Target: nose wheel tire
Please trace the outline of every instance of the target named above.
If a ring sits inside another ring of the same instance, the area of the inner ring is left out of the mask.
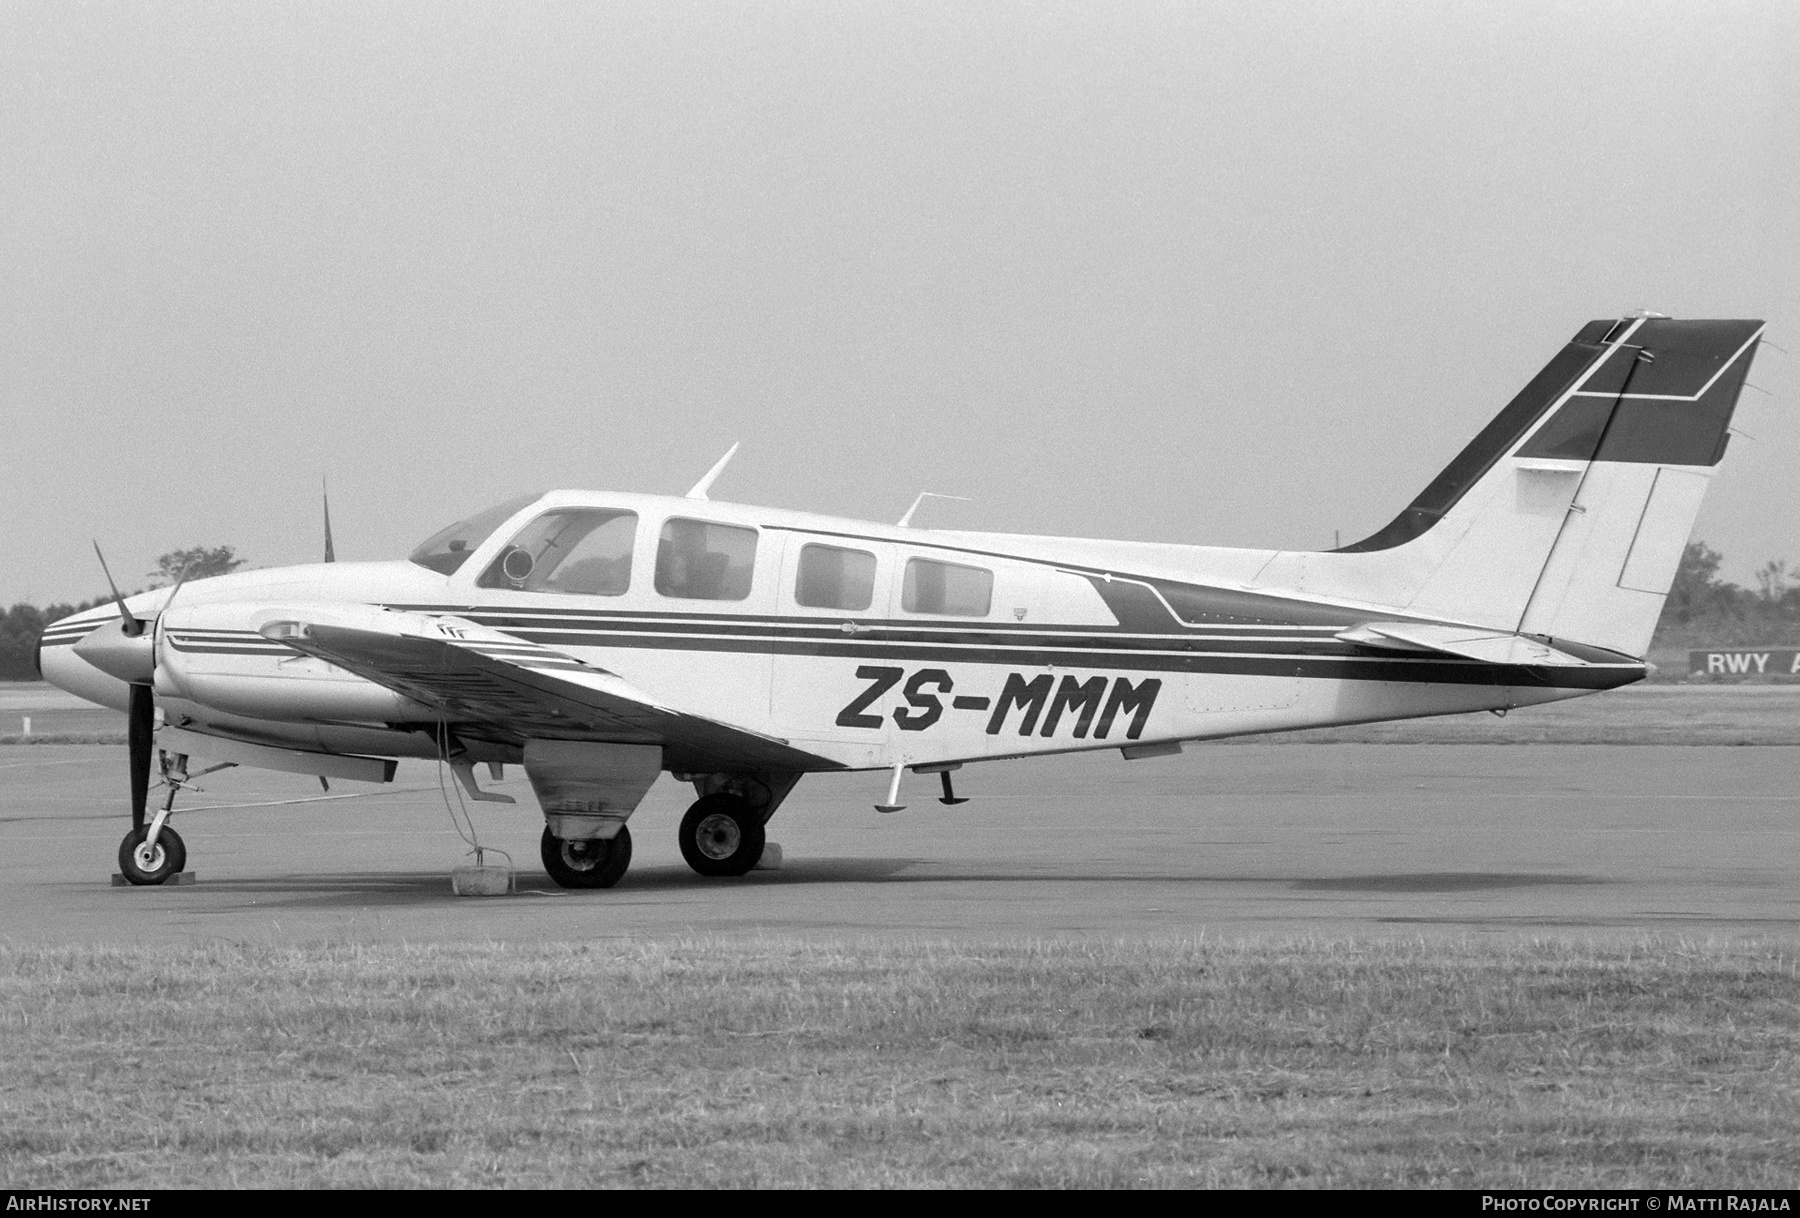
[[[743,876],[760,862],[765,846],[765,834],[761,818],[745,801],[724,792],[699,798],[687,811],[679,828],[679,846],[684,858],[695,872],[704,877]]]
[[[158,834],[154,844],[146,847],[147,827],[135,827],[126,834],[119,847],[118,858],[121,873],[130,884],[142,886],[160,885],[183,870],[186,864],[185,844],[177,833],[165,824]]]
[[[611,888],[625,874],[631,860],[632,844],[629,829],[622,826],[615,837],[608,839],[573,840],[558,838],[546,827],[541,839],[541,857],[546,870],[555,883],[564,888]]]

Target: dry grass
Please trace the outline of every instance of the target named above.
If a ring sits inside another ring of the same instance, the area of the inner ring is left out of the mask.
[[[0,1175],[7,1187],[290,1185],[1342,1185],[1795,1187],[1800,1184],[1800,982],[1793,957],[1763,946],[1657,941],[1629,950],[1558,945],[1225,945],[1201,942],[862,945],[710,940],[586,946],[382,946],[0,949]]]

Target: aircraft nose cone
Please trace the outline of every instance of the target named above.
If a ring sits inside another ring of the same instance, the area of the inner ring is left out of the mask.
[[[74,653],[103,672],[129,683],[145,684],[151,682],[154,675],[153,637],[148,629],[135,636],[126,636],[121,622],[109,621],[93,630],[73,646]]]

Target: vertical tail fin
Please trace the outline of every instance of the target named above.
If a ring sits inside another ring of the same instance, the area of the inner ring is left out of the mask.
[[[1682,320],[1644,317],[1589,323],[1400,515],[1371,537],[1327,554],[1281,556],[1257,580],[1393,607],[1406,613],[1585,643],[1634,656],[1644,655],[1705,490],[1726,449],[1729,424],[1764,323],[1751,320]]]

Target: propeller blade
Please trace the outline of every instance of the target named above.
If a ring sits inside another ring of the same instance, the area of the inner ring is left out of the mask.
[[[147,684],[134,683],[129,686],[128,721],[128,755],[129,759],[132,825],[137,829],[144,828],[150,773],[154,726],[154,701],[151,687]]]
[[[96,539],[93,544],[121,617],[121,630],[128,637],[137,637],[142,633],[143,623],[134,618],[126,607],[124,599],[111,575]]]

